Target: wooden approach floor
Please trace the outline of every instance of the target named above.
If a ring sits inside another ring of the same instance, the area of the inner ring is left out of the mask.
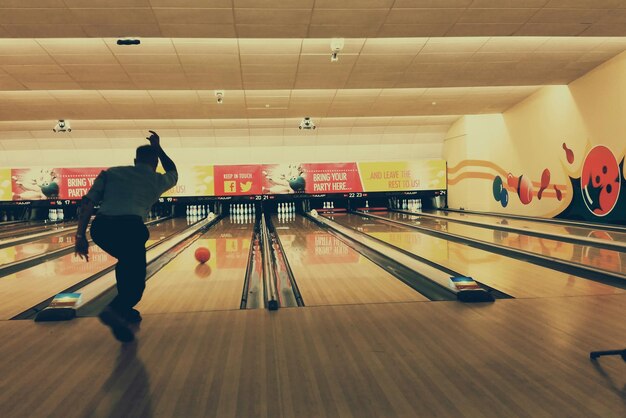
[[[589,350],[626,347],[626,295],[613,295],[501,300],[489,305],[465,305],[455,302],[412,302],[291,308],[271,313],[263,310],[146,314],[136,343],[121,347],[94,317],[64,323],[38,324],[28,321],[0,321],[0,417],[457,417],[626,417],[626,364],[618,357],[605,357],[595,364],[588,359]]]

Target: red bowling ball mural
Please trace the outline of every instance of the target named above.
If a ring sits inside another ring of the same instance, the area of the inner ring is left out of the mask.
[[[570,177],[572,198],[568,206],[555,216],[561,218],[618,223],[626,224],[626,197],[621,195],[624,181],[622,174],[624,163],[623,157],[620,163],[608,147],[601,145],[597,145],[590,148],[583,160],[579,177]],[[566,192],[566,187],[551,183],[551,172],[549,168],[545,168],[541,175],[540,181],[534,181],[528,175],[523,173],[518,175],[510,172],[506,175],[506,181],[500,174],[493,177],[492,188],[493,198],[504,208],[508,207],[512,195],[523,205],[531,205],[535,202],[545,197],[554,198],[560,202]],[[567,163],[571,166],[576,160],[574,152],[563,142],[562,147]]]

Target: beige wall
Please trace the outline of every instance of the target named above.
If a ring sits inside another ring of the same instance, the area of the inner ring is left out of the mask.
[[[613,152],[619,163],[626,149],[626,52],[606,63],[568,86],[546,86],[522,102],[499,115],[466,116],[450,130],[443,148],[443,158],[448,160],[449,174],[449,207],[551,217],[563,210],[570,202],[572,194],[569,176],[578,177],[585,155],[591,147],[600,144],[608,146]],[[493,178],[498,174],[506,182],[506,176],[509,172],[517,178],[521,175],[527,176],[535,183],[533,200],[524,206],[512,187],[509,191],[509,205],[505,208],[494,199],[492,190]],[[551,188],[545,192],[542,201],[536,198],[543,169],[549,169],[551,176]],[[562,146],[563,142],[574,151],[575,159],[573,164],[568,163]],[[564,192],[562,201],[558,201],[552,187],[555,183]],[[464,165],[462,169],[455,172],[454,167],[459,164]],[[458,161],[464,154],[466,161]],[[454,140],[461,137],[464,141]]]
[[[327,162],[415,160],[423,159],[442,158],[441,143],[374,145],[351,146],[347,145],[329,146],[291,146],[269,147],[218,147],[210,149],[178,148],[168,147],[167,140],[163,140],[164,148],[177,163],[193,165],[214,164],[238,164],[298,162]],[[69,150],[25,150],[5,151],[0,154],[0,167],[22,167],[45,166],[60,167],[105,166],[132,164],[135,146],[144,143],[140,141],[136,143],[131,141],[128,148],[121,149]]]

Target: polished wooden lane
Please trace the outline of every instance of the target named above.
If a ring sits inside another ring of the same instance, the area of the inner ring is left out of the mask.
[[[342,241],[321,229],[304,217],[298,216],[292,220],[279,223],[275,216],[273,220],[291,268],[306,306],[323,305],[423,301],[427,299],[375,264],[349,247]]]
[[[59,234],[49,235],[36,240],[4,248],[0,248],[0,266],[10,263],[18,262],[25,259],[43,254],[73,245],[74,236],[76,232],[73,230],[68,232],[59,231]]]
[[[536,297],[571,296],[624,293],[623,290],[515,259],[424,234],[408,227],[393,225],[356,215],[335,215],[330,217],[342,225],[360,229],[367,234],[446,267],[463,275],[472,277],[476,280],[515,297]]]
[[[67,221],[69,222],[55,223],[36,223],[26,226],[12,230],[6,231],[0,231],[0,244],[2,244],[6,241],[13,239],[17,237],[22,237],[30,234],[34,234],[51,231],[57,230],[60,232],[62,232],[64,228],[76,226],[76,221]]]
[[[231,224],[228,219],[224,219],[214,226],[200,239],[179,255],[148,281],[143,300],[135,307],[143,313],[167,313],[235,309],[239,309],[243,287],[254,223],[242,224]],[[201,246],[209,249],[212,256],[208,263],[201,265],[194,258],[194,251]]]
[[[117,261],[95,245],[90,245],[90,259],[88,263],[70,254],[39,264],[31,268],[14,273],[0,278],[0,294],[4,300],[0,305],[0,319],[9,319],[21,313],[31,307],[78,283],[101,270],[114,264]],[[165,236],[188,227],[185,219],[173,219],[149,227],[151,237],[146,245],[150,245]]]
[[[437,231],[444,231],[448,233],[470,239],[476,240],[509,248],[517,249],[560,260],[580,264],[623,276],[626,281],[626,252],[622,252],[566,242],[534,236],[490,229],[439,219],[393,212],[383,212],[375,215],[411,224],[415,223],[421,227]]]
[[[136,343],[122,349],[95,317],[63,323],[39,324],[28,321],[0,321],[0,413],[5,417],[260,417],[572,417],[620,418],[626,415],[624,363],[618,357],[600,359],[597,366],[587,358],[590,350],[623,347],[626,330],[626,296],[622,295],[556,298],[500,300],[493,304],[467,305],[454,302],[419,302],[311,307],[270,312],[263,310],[146,314]]]
[[[464,220],[483,223],[486,225],[499,226],[503,225],[514,228],[535,230],[541,232],[566,236],[570,235],[575,237],[586,238],[592,238],[600,240],[614,241],[626,243],[626,232],[609,231],[582,226],[567,225],[522,219],[510,218],[503,214],[502,216],[474,213],[463,213],[439,210],[435,211],[427,211],[424,213],[441,216],[451,220]]]

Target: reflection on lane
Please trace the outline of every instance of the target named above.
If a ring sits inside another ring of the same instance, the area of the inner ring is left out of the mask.
[[[61,231],[57,234],[53,235],[49,235],[36,240],[4,248],[0,248],[0,266],[7,264],[16,262],[57,250],[69,247],[74,245],[75,230],[64,233]],[[148,246],[162,238],[164,234],[168,235],[178,230],[182,224],[177,228],[176,224],[170,220],[150,225],[148,227],[151,232],[151,236],[147,244]],[[163,224],[159,231],[159,235],[153,234],[154,227],[161,224]]]
[[[101,249],[95,245],[90,245],[90,261],[86,262],[70,254],[42,263],[30,268],[0,278],[0,292],[3,296],[3,302],[0,306],[0,319],[10,319],[31,307],[78,283],[92,275],[114,264],[116,260]],[[151,237],[147,245],[177,230],[181,230],[187,227],[185,219],[175,219],[153,226],[150,230]]]
[[[624,243],[626,243],[626,233],[614,231],[594,230],[593,228],[581,226],[568,226],[528,220],[522,220],[513,218],[501,217],[483,214],[463,213],[444,211],[425,211],[425,213],[443,216],[452,220],[456,219],[484,223],[485,225],[504,226],[520,229],[527,229],[535,231],[568,236],[569,235],[582,238],[593,238]]]
[[[428,235],[407,227],[389,224],[362,216],[349,214],[328,216],[332,219],[341,224],[358,230],[436,263],[464,275],[472,277],[476,280],[517,298],[524,297],[541,297],[623,293],[622,290],[536,265]]]
[[[273,221],[306,306],[323,305],[373,303],[428,300],[417,292],[332,235],[302,216],[298,216],[280,224],[274,216]]]
[[[143,313],[195,312],[239,309],[247,265],[254,222],[232,225],[228,219],[223,219],[210,229],[199,239],[192,244],[161,270],[147,281],[147,287],[143,299],[136,307]],[[194,256],[195,250],[200,247],[207,247],[212,255],[207,263],[199,265]]]
[[[57,223],[39,224],[4,232],[0,232],[0,245],[4,242],[18,237],[22,237],[28,235],[57,230],[61,231],[65,228],[76,226],[76,222],[70,221],[71,222]]]
[[[74,244],[74,239],[75,231],[70,231],[70,232],[47,236],[37,240],[0,249],[0,266],[19,261],[70,246]]]
[[[392,212],[376,214],[380,216],[437,231],[443,231],[466,238],[482,241],[502,246],[521,250],[552,258],[593,267],[597,269],[619,274],[626,276],[626,253],[589,246],[580,245],[546,238],[478,227],[446,220]],[[597,231],[593,234],[606,234],[606,231]]]

